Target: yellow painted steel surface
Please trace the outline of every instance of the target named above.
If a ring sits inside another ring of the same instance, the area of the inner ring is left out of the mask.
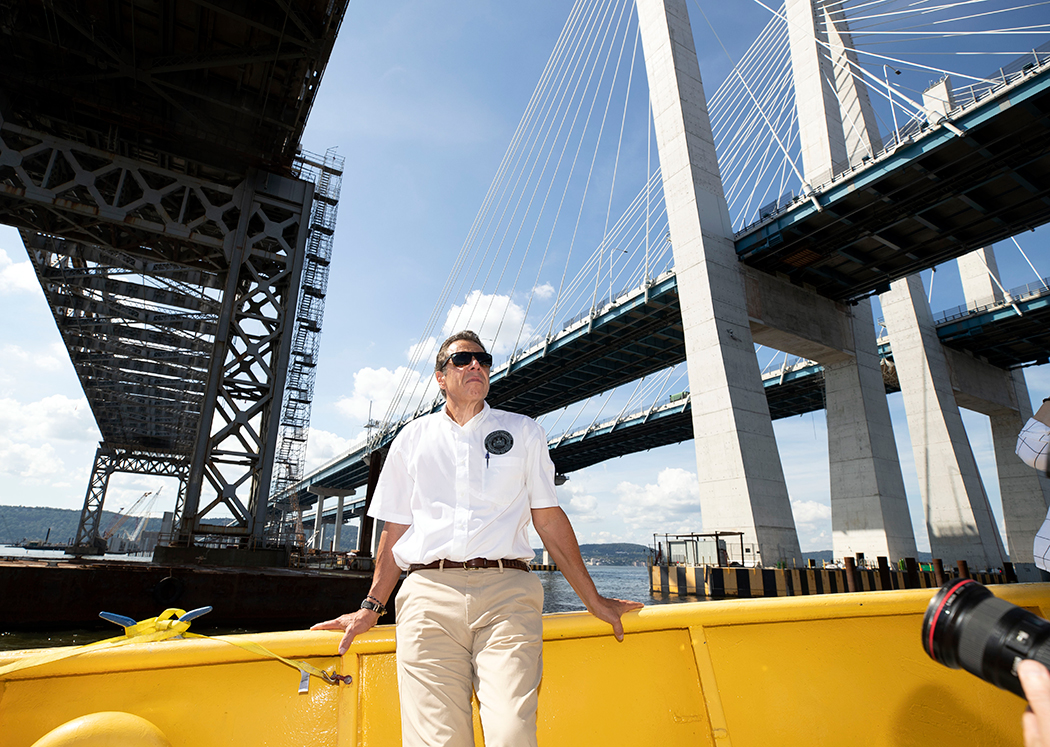
[[[572,745],[690,747],[701,745],[1021,745],[1022,700],[959,670],[950,670],[929,660],[920,646],[921,618],[933,589],[707,602],[649,607],[625,617],[626,640],[617,644],[606,626],[583,612],[545,616],[544,677],[540,692],[539,743],[545,747]],[[246,636],[281,655],[354,676],[352,685],[331,685],[312,678],[308,694],[298,694],[299,671],[216,640],[169,640],[89,653],[0,677],[0,746],[29,747],[65,723],[100,712],[127,713],[151,723],[173,747],[265,746],[282,747],[380,747],[400,745],[393,628],[380,627],[358,640],[344,658],[333,656],[338,634],[304,631]],[[1050,612],[1050,584],[996,586],[993,593],[1043,616]],[[0,656],[0,668],[26,654],[11,651]]]

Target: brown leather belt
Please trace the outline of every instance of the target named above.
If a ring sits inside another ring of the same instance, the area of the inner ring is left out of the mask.
[[[439,560],[428,564],[410,564],[408,574],[421,570],[442,569],[472,569],[507,568],[529,572],[530,568],[528,564],[524,561],[517,559],[492,560],[484,558],[477,558],[466,561]]]

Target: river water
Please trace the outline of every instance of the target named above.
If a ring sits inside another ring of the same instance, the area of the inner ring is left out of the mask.
[[[650,595],[647,568],[638,566],[590,566],[589,570],[599,592],[605,596],[640,601],[648,605],[697,601],[696,597],[680,597],[668,595]],[[111,630],[77,630],[34,632],[0,632],[0,650],[11,650],[85,644],[122,634],[121,629],[115,625]],[[537,575],[543,583],[545,596],[544,613],[584,610],[582,603],[560,572],[538,571]],[[241,629],[209,629],[204,625],[206,618],[195,624],[194,631],[204,634],[221,634],[253,632]],[[33,556],[42,555],[34,551]]]

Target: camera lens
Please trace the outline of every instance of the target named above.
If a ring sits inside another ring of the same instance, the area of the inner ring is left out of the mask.
[[[922,638],[923,647],[931,658],[951,668],[962,668],[994,685],[1025,697],[1016,673],[1017,664],[1024,659],[1033,659],[1050,667],[1050,623],[1022,608],[997,598],[984,586],[970,579],[951,580],[941,588],[928,605],[923,621]]]

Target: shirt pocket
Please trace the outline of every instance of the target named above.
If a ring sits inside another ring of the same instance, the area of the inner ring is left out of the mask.
[[[482,469],[482,496],[496,504],[508,504],[521,492],[525,485],[524,459],[519,457],[511,457],[499,455],[490,455],[486,464]]]

